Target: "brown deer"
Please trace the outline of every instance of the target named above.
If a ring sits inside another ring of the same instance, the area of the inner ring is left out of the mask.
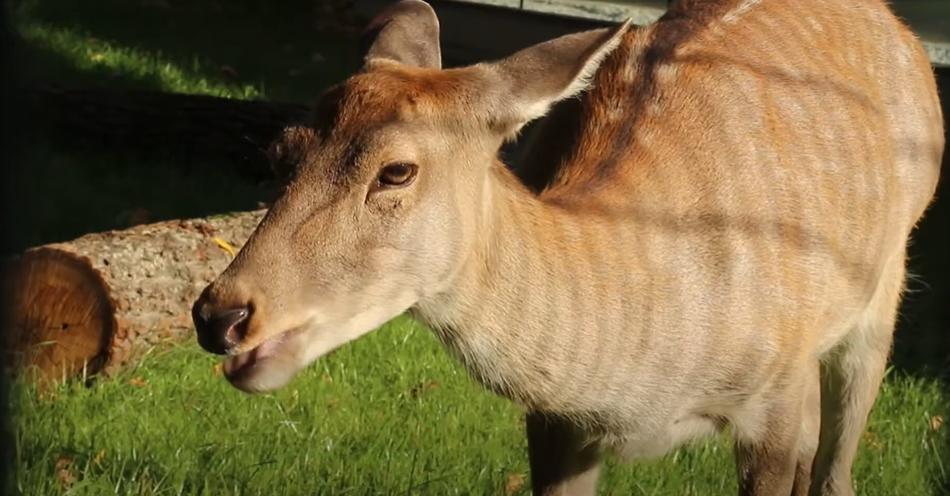
[[[271,148],[274,169],[287,186],[230,266],[202,294],[192,311],[199,342],[208,352],[227,354],[225,376],[239,390],[255,392],[278,390],[316,359],[407,311],[430,327],[478,382],[525,408],[533,494],[594,495],[601,455],[610,452],[629,458],[659,456],[691,440],[731,427],[741,495],[852,495],[851,468],[886,366],[905,276],[906,249],[911,231],[934,197],[945,142],[935,79],[926,54],[914,36],[880,0],[682,0],[653,25],[636,28],[628,23],[554,38],[493,62],[442,70],[438,18],[421,0],[402,0],[369,24],[363,70],[323,93],[307,122],[289,128]],[[533,136],[531,151],[514,174],[497,157],[501,145],[561,101]]]

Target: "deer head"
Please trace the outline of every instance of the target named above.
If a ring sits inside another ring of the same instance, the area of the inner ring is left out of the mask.
[[[505,171],[495,158],[501,145],[528,122],[543,115],[555,102],[579,94],[606,55],[616,46],[629,24],[569,35],[530,47],[500,61],[442,70],[437,15],[427,3],[419,0],[402,0],[372,21],[365,35],[363,70],[323,93],[308,122],[288,128],[270,149],[274,171],[287,186],[230,266],[204,290],[192,309],[199,343],[208,352],[231,355],[225,363],[225,375],[234,386],[246,392],[270,391],[285,386],[298,371],[332,350],[375,329],[419,303],[448,289],[474,246],[484,238],[493,185]]]

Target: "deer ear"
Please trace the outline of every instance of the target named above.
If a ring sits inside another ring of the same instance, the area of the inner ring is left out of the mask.
[[[313,141],[314,133],[312,128],[301,125],[289,125],[283,129],[281,135],[270,144],[267,150],[267,156],[271,169],[278,184],[284,186],[290,183],[296,175],[301,163],[305,160],[305,156],[309,143]]]
[[[544,115],[558,101],[572,97],[587,89],[594,74],[604,60],[620,43],[622,36],[632,26],[629,19],[616,26],[567,35],[529,47],[497,62],[481,64],[482,68],[490,73],[491,89],[486,92],[491,95],[491,122],[502,127],[501,131],[506,134],[516,133],[525,124]]]
[[[379,14],[371,21],[361,36],[360,47],[363,54],[364,70],[381,61],[387,61],[409,66],[424,68],[441,69],[440,34],[439,23],[436,13],[429,4],[421,0],[402,0],[395,3]]]

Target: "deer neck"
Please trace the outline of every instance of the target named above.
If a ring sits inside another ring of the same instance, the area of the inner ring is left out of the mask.
[[[575,400],[584,396],[578,390],[591,370],[582,371],[585,357],[576,353],[596,353],[602,343],[592,346],[594,322],[585,322],[595,312],[583,311],[590,296],[601,297],[601,288],[591,288],[591,282],[601,279],[590,272],[596,268],[590,256],[597,245],[591,237],[598,236],[593,222],[578,222],[578,216],[568,210],[544,203],[531,193],[502,165],[496,164],[487,180],[478,234],[467,259],[446,290],[423,301],[413,309],[413,315],[430,327],[449,350],[460,359],[474,378],[491,390],[527,407],[552,411],[573,409]]]

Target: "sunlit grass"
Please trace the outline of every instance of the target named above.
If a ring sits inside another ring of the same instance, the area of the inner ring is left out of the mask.
[[[215,370],[217,359],[189,343],[153,353],[137,366],[90,389],[72,385],[45,396],[21,385],[15,391],[17,483],[24,495],[55,495],[63,481],[74,480],[70,494],[175,494],[292,495],[315,494],[503,494],[529,480],[520,410],[474,384],[424,327],[402,317],[376,333],[347,346],[304,371],[289,387],[274,394],[250,396],[231,388]],[[940,495],[932,485],[946,468],[948,452],[935,419],[948,415],[937,383],[903,377],[889,377],[868,429],[855,470],[859,495]],[[723,495],[735,492],[734,467],[726,437],[702,442],[661,459],[635,465],[622,465],[610,460],[603,475],[602,494],[635,495]],[[514,494],[529,494],[523,485]]]
[[[200,73],[199,63],[195,61],[192,68],[183,68],[164,58],[160,52],[147,52],[123,46],[109,41],[99,40],[74,28],[55,27],[35,22],[27,22],[20,25],[20,32],[25,40],[38,48],[57,54],[78,71],[92,73],[105,73],[107,77],[139,79],[153,85],[157,84],[162,91],[245,99],[257,99],[263,96],[262,88],[254,85],[235,83],[231,84],[210,80]]]

